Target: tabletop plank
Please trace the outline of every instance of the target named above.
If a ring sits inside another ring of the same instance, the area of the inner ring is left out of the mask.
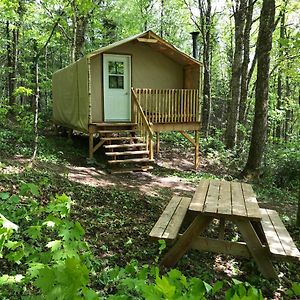
[[[200,180],[193,197],[190,205],[189,210],[211,215],[244,218],[248,218],[256,221],[261,220],[261,215],[254,191],[249,184],[231,181],[225,181],[213,179],[214,180]]]
[[[243,183],[241,184],[245,201],[247,213],[248,217],[253,218],[261,219],[261,215],[260,208],[259,208],[255,193],[254,192],[251,185],[249,184]]]
[[[237,182],[231,182],[232,198],[232,213],[233,215],[242,216],[247,216],[247,212],[246,210],[245,203],[242,190],[241,183]]]
[[[197,187],[191,202],[189,208],[189,210],[194,211],[202,212],[203,210],[209,185],[209,180],[201,180],[198,186]]]
[[[218,204],[219,200],[219,196],[220,182],[219,180],[210,180],[210,182],[207,194],[206,199],[204,206],[203,212],[210,213],[217,213]]]
[[[217,212],[221,214],[230,215],[232,212],[231,193],[231,189],[230,182],[226,181],[221,181],[220,186],[220,193]]]

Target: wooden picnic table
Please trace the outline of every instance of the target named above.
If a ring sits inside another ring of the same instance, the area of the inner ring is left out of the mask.
[[[254,259],[261,273],[267,278],[278,278],[272,263],[272,253],[282,257],[291,257],[299,259],[300,254],[280,219],[275,211],[260,209],[251,185],[239,182],[232,182],[217,180],[201,180],[192,198],[174,196],[149,235],[154,238],[162,238],[173,242],[173,245],[163,258],[161,264],[167,267],[173,266],[189,249],[193,249],[246,257]],[[243,238],[243,242],[224,240],[224,228],[227,221],[234,223]],[[219,231],[218,238],[211,238],[203,236],[203,232],[207,229],[213,219],[219,219]],[[193,213],[194,217],[183,234],[178,234],[184,219],[188,212]]]

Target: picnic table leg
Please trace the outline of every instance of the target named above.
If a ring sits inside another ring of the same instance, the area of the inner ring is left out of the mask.
[[[224,218],[220,218],[219,223],[219,240],[224,240],[225,234],[225,220]]]
[[[269,254],[262,244],[257,234],[250,221],[244,220],[234,220],[245,241],[247,245],[249,250],[258,266],[259,269],[263,276],[267,278],[274,278],[274,279],[278,278],[274,268]]]
[[[174,266],[177,262],[186,252],[191,246],[195,237],[199,236],[207,227],[211,221],[213,217],[201,216],[197,216],[191,224],[187,229],[179,238],[168,252],[163,258],[160,264],[166,267],[170,267]]]

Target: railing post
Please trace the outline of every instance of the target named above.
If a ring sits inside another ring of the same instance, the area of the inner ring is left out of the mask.
[[[149,135],[149,154],[150,160],[153,160],[154,159],[153,146],[153,140],[151,135]]]

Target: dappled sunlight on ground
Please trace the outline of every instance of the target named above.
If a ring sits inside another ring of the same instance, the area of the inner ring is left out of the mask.
[[[93,167],[81,167],[69,166],[67,176],[69,180],[94,187],[115,187],[135,190],[151,196],[155,196],[159,195],[161,189],[169,189],[175,193],[181,193],[183,192],[188,193],[194,191],[194,185],[183,179],[176,176],[167,177],[158,175],[151,174],[151,172],[143,172],[128,174],[108,174],[103,170]]]
[[[26,159],[21,156],[15,156],[13,160],[5,160],[5,159],[0,162],[0,172],[3,174],[10,175],[15,174],[19,174],[23,172],[24,172],[25,168],[28,167],[29,163],[30,163],[30,159]]]

